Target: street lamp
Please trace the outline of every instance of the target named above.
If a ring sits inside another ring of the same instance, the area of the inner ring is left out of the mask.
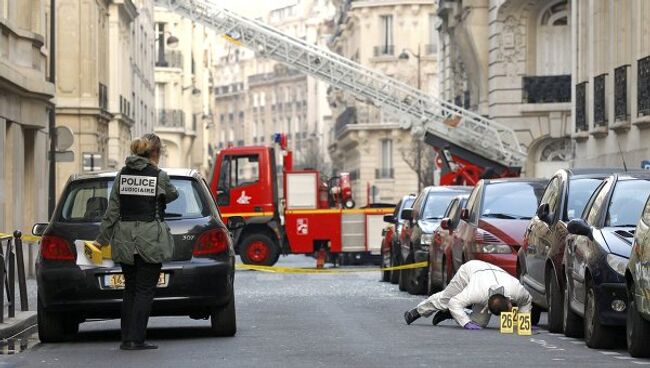
[[[158,61],[156,62],[156,66],[161,66],[165,67],[168,65],[165,59],[164,44],[166,44],[170,49],[174,49],[178,47],[179,43],[179,39],[172,34],[168,31],[162,31],[162,33],[159,37],[155,39],[154,43],[158,43]],[[168,34],[169,36],[163,44],[164,37]]]
[[[398,58],[401,60],[409,60],[411,54],[415,57],[417,61],[417,89],[420,90],[421,88],[421,48],[418,43],[417,54],[408,49],[403,49]],[[417,138],[417,153],[416,160],[417,168],[416,172],[417,174],[418,190],[418,194],[421,190],[421,160],[422,142],[420,138]]]

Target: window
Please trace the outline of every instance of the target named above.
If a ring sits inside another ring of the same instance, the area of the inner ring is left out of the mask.
[[[577,179],[569,181],[568,196],[568,200],[566,208],[566,214],[565,219],[568,220],[579,217],[581,216],[590,198],[600,183],[602,183],[602,179]]]
[[[561,190],[560,181],[559,177],[554,177],[549,183],[541,199],[540,203],[545,203],[549,204],[549,211],[552,218],[556,212],[559,201],[560,194]]]
[[[255,184],[259,179],[259,159],[258,155],[248,155],[246,156],[239,156],[233,157],[231,156],[227,158],[230,162],[229,173],[229,178],[223,178],[228,179],[230,188],[240,187]],[[222,171],[222,176],[225,174]]]
[[[645,204],[644,200],[650,195],[650,180],[626,180],[624,181],[619,181],[614,189],[605,220],[605,227],[635,227],[639,221]]]
[[[163,83],[156,83],[156,105],[160,111],[165,109],[166,96],[165,95],[165,84]]]
[[[380,140],[380,166],[378,175],[375,176],[378,178],[393,178],[393,144],[392,140],[388,139]]]
[[[424,220],[431,219],[442,219],[452,199],[456,196],[460,194],[459,192],[430,192],[427,197],[422,216],[419,218]]]
[[[393,15],[384,15],[380,17],[380,35],[381,39],[380,40],[380,44],[384,50],[384,54],[389,54],[389,48],[392,48],[394,44],[393,35]]]
[[[165,211],[165,219],[174,219],[199,218],[209,216],[210,212],[210,207],[206,204],[209,202],[202,197],[200,185],[197,181],[189,179],[171,179],[171,183],[177,188],[179,195],[177,199],[167,204]]]
[[[64,222],[99,222],[107,209],[110,192],[112,188],[112,180],[80,181],[71,183],[63,199],[63,206],[59,217],[59,221]]]
[[[436,14],[429,14],[429,44],[427,47],[426,53],[429,55],[433,55],[437,53],[438,39],[438,33],[436,28],[437,16]]]
[[[584,219],[590,224],[596,224],[598,221],[601,208],[605,203],[605,200],[612,183],[611,181],[607,181],[602,185],[594,192],[592,197],[588,205],[585,206],[588,208],[588,213],[582,213]],[[587,210],[584,211],[587,212]]]
[[[489,218],[512,219],[531,219],[535,213],[544,188],[543,184],[539,183],[519,182],[505,182],[490,184],[486,186],[481,212],[481,217]]]

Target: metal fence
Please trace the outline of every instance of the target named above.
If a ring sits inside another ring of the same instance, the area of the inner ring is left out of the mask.
[[[4,311],[6,306],[8,319],[15,317],[17,301],[16,296],[16,283],[18,284],[20,299],[20,311],[28,311],[28,301],[23,247],[22,234],[20,231],[15,231],[13,235],[1,234],[0,237],[0,302],[1,304],[0,323],[3,323],[5,316]]]

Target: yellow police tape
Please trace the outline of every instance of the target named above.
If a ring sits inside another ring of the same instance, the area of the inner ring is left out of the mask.
[[[32,242],[36,242],[41,240],[41,237],[30,235],[22,235],[21,238],[22,241]],[[0,233],[0,239],[13,238],[13,236],[12,234],[4,233]]]
[[[320,273],[331,274],[350,273],[367,272],[390,271],[423,268],[428,266],[428,262],[424,261],[425,262],[412,263],[412,264],[383,268],[346,268],[348,269],[334,268],[321,269],[311,268],[299,268],[275,266],[264,266],[244,264],[237,264],[236,269],[251,270],[273,273],[286,273],[301,274]]]

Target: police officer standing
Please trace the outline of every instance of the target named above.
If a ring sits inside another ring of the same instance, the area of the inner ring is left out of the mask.
[[[178,193],[166,173],[158,168],[161,151],[161,142],[159,137],[154,134],[147,134],[131,143],[132,156],[126,158],[125,165],[116,177],[111,193],[108,208],[102,220],[99,234],[95,242],[99,247],[111,243],[112,259],[121,265],[125,280],[125,286],[121,311],[121,328],[122,342],[120,346],[121,350],[134,350],[157,349],[156,345],[145,343],[146,329],[155,291],[163,262],[172,258],[174,244],[169,228],[164,221],[164,211],[166,204],[178,198]]]

